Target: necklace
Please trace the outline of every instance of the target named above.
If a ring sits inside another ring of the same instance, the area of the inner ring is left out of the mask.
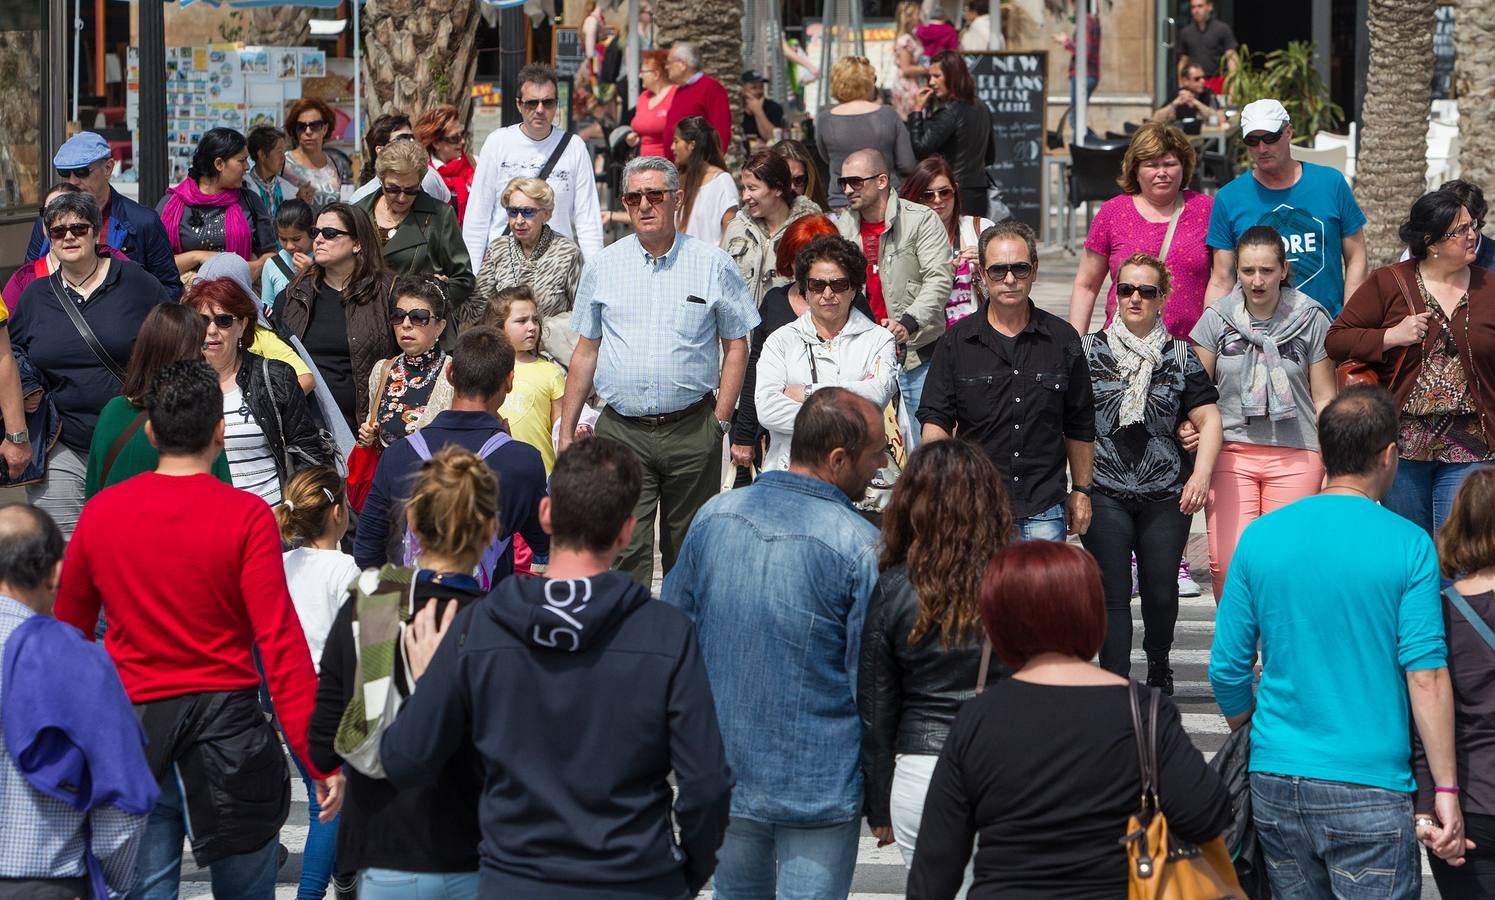
[[[102,258],[96,256],[93,268],[86,277],[75,283],[68,279],[65,268],[59,265],[59,272],[65,283],[81,295],[83,292],[83,285],[87,284],[94,276],[97,272],[102,262]]]
[[[1350,485],[1342,484],[1330,484],[1324,488],[1323,493],[1332,490],[1339,490],[1350,491],[1374,502],[1376,501],[1366,492]]]

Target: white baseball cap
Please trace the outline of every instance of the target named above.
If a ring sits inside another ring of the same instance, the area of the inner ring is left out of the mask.
[[[1281,103],[1275,99],[1261,99],[1248,104],[1241,110],[1241,132],[1243,137],[1256,131],[1277,132],[1290,123],[1289,115]]]

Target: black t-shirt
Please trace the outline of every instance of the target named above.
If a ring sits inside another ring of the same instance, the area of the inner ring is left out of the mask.
[[[356,418],[356,391],[354,386],[346,316],[340,292],[320,282],[302,343],[320,371],[334,399],[345,418],[351,423]]]
[[[1198,64],[1204,71],[1206,77],[1213,77],[1218,74],[1220,61],[1226,52],[1237,47],[1237,42],[1231,27],[1217,18],[1211,17],[1204,29],[1200,29],[1192,19],[1179,28],[1178,35],[1179,54],[1187,57],[1190,63]]]
[[[777,129],[785,126],[783,107],[775,101],[765,97],[764,102],[764,115]],[[745,138],[771,139],[758,133],[755,117],[748,111],[744,104],[741,123],[742,130]]]

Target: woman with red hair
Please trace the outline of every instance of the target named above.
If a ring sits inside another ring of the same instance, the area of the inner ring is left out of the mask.
[[[1127,851],[1121,840],[1142,793],[1131,690],[1139,691],[1143,727],[1152,726],[1148,709],[1156,698],[1157,795],[1171,834],[1197,845],[1219,836],[1231,821],[1231,806],[1223,783],[1191,743],[1172,699],[1092,665],[1106,634],[1106,617],[1099,567],[1085,550],[1063,542],[1033,541],[1009,545],[987,564],[980,591],[981,617],[994,654],[1015,671],[963,705],[949,732],[930,782],[908,886],[909,897],[952,898],[959,889],[979,831],[970,899],[1044,895],[1075,900],[1108,900],[1127,895]]]
[[[942,156],[931,156],[921,161],[906,178],[899,192],[901,198],[926,205],[936,212],[944,225],[954,252],[954,280],[950,297],[946,305],[947,325],[975,312],[980,302],[974,286],[980,234],[994,223],[979,215],[962,215],[961,194],[952,169]]]
[[[299,188],[308,186],[315,193],[308,202],[314,209],[339,200],[343,179],[334,161],[325,151],[325,143],[331,139],[337,121],[335,110],[322,99],[303,97],[292,105],[287,116],[285,128],[291,148],[287,153],[282,177]]]
[[[475,174],[475,167],[465,151],[467,132],[462,126],[456,107],[449,104],[441,104],[428,110],[419,117],[414,127],[415,137],[425,147],[430,156],[430,164],[441,177],[451,194],[460,224],[464,218],[469,193]]]

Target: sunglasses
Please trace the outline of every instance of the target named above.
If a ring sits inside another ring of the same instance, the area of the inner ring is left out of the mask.
[[[352,232],[328,226],[318,228],[315,227],[311,229],[310,234],[311,238],[321,237],[328,241],[332,241],[342,236],[351,236]]]
[[[791,184],[796,190],[800,190],[806,187],[808,183],[808,176],[806,175],[791,176]]]
[[[323,120],[314,120],[312,121],[300,121],[293,123],[292,127],[294,131],[305,132],[312,132],[319,131],[326,127],[327,123]]]
[[[1027,279],[1033,272],[1033,264],[1026,262],[1018,262],[1014,263],[993,264],[985,268],[986,274],[993,281],[1001,282],[1005,280],[1009,272],[1019,280]]]
[[[1123,282],[1116,284],[1116,296],[1123,299],[1130,298],[1133,294],[1137,294],[1144,300],[1156,300],[1161,294],[1159,286],[1143,284],[1139,285]]]
[[[838,295],[851,289],[851,279],[844,277],[835,279],[827,280],[808,278],[806,284],[807,293],[811,296],[821,295],[828,289]]]
[[[883,173],[878,173],[873,175],[864,177],[856,176],[841,176],[836,180],[843,193],[852,190],[860,191],[865,183],[879,177]]]
[[[666,190],[652,189],[643,191],[634,191],[623,193],[620,198],[625,206],[632,208],[640,206],[641,202],[646,199],[651,206],[659,206],[663,204],[668,193]]]
[[[89,176],[93,169],[93,163],[85,166],[74,168],[57,168],[56,170],[60,179],[65,180],[71,178],[83,179]]]
[[[441,136],[440,140],[445,143],[454,145],[464,143],[466,139],[466,131],[450,134],[446,134]]]
[[[428,326],[432,321],[434,316],[431,310],[425,309],[406,310],[399,307],[391,308],[389,315],[390,324],[398,325],[408,318],[413,325],[420,326]]]
[[[397,195],[411,197],[417,196],[423,191],[419,186],[413,187],[403,187],[386,183],[381,186],[382,190],[385,195]]]
[[[409,140],[411,141],[415,140],[415,134],[407,132],[406,133],[402,133],[391,136],[390,143]]]
[[[542,107],[548,109],[552,109],[556,107],[559,100],[555,97],[544,98],[524,100],[519,101],[521,107],[529,111],[534,111]]]
[[[239,320],[235,316],[225,313],[213,314],[215,315],[201,314],[200,315],[205,327],[210,325],[215,326],[221,330],[226,330],[233,327]]]
[[[92,225],[85,223],[73,223],[65,225],[54,225],[47,228],[48,237],[52,240],[60,240],[68,234],[76,238],[80,238],[92,231]]]
[[[530,220],[536,217],[541,210],[535,207],[506,207],[505,211],[510,218],[521,218],[526,220]]]
[[[923,192],[923,199],[931,201],[936,201],[949,196],[953,196],[954,192],[954,188],[941,188],[937,189],[930,189]]]
[[[1270,145],[1275,144],[1284,136],[1285,129],[1260,135],[1248,135],[1243,138],[1243,142],[1249,147],[1255,147],[1263,143]]]

